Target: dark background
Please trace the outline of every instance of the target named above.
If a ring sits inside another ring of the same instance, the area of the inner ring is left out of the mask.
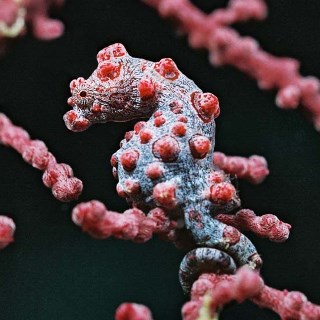
[[[170,23],[159,18],[157,13],[137,0],[71,0],[55,15],[65,23],[66,31],[63,37],[51,42],[42,42],[28,35],[15,43],[0,63],[0,110],[8,115],[14,123],[27,129],[32,137],[44,140],[60,162],[65,162],[73,166],[76,176],[84,181],[84,191],[80,201],[95,199],[103,201],[110,209],[121,211],[128,207],[116,194],[109,159],[126,131],[132,127],[133,123],[96,125],[83,133],[68,132],[61,118],[67,110],[68,87],[70,80],[79,76],[88,77],[96,66],[95,56],[99,49],[115,42],[123,42],[131,55],[155,61],[165,57],[173,58],[182,72],[195,81],[203,91],[213,92],[219,97],[222,112],[217,122],[216,149],[227,153],[246,156],[256,153],[268,158],[271,174],[262,185],[253,186],[245,182],[238,182],[244,207],[253,208],[258,214],[274,213],[293,226],[290,238],[285,244],[277,244],[249,235],[264,258],[263,276],[267,284],[280,289],[301,290],[314,302],[319,303],[319,277],[320,251],[319,230],[320,136],[300,111],[286,111],[278,109],[274,103],[274,92],[261,92],[254,81],[231,67],[216,69],[210,66],[205,51],[195,51],[189,47],[185,38],[176,35]],[[15,151],[0,146],[0,212],[13,218],[17,225],[16,242],[0,252],[0,320],[74,320],[91,320],[113,319],[114,310],[121,302],[132,301],[145,304],[152,309],[155,319],[180,320],[180,308],[186,299],[180,288],[177,275],[179,264],[184,254],[169,244],[156,239],[142,245],[113,239],[97,241],[84,234],[71,222],[70,213],[75,203],[60,204],[41,183],[41,172],[27,165]],[[270,0],[269,5],[269,19],[263,23],[251,22],[235,27],[244,35],[254,36],[270,53],[295,57],[301,61],[301,70],[304,75],[320,76],[320,30],[319,23],[320,5],[317,0],[308,1]],[[239,306],[234,304],[226,308],[221,319],[279,319],[272,313],[247,303]],[[225,5],[227,1],[194,1],[205,11]]]

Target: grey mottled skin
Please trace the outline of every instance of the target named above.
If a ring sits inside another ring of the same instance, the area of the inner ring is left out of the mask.
[[[125,192],[125,196],[130,204],[146,211],[161,205],[154,199],[154,187],[161,182],[168,182],[175,186],[175,205],[170,207],[161,206],[173,220],[180,220],[180,227],[190,232],[197,246],[202,247],[216,248],[224,252],[219,255],[218,251],[202,250],[199,254],[199,261],[205,261],[205,266],[200,267],[202,271],[211,270],[213,265],[221,269],[223,264],[216,263],[220,260],[228,261],[220,272],[224,269],[229,272],[234,272],[234,263],[238,266],[246,264],[257,267],[254,260],[258,257],[256,249],[250,241],[243,234],[235,244],[230,244],[224,235],[225,225],[214,218],[216,213],[227,212],[239,206],[240,202],[237,193],[226,203],[215,203],[206,196],[212,184],[209,180],[209,175],[220,170],[213,166],[213,159],[215,127],[214,120],[206,122],[202,120],[192,102],[192,92],[203,93],[193,82],[176,69],[167,73],[157,70],[155,63],[141,59],[131,58],[121,44],[115,44],[100,51],[98,55],[99,66],[88,79],[79,78],[71,83],[72,97],[67,102],[74,108],[63,116],[69,130],[80,131],[87,129],[91,124],[112,121],[127,121],[137,118],[150,118],[144,125],[143,129],[149,129],[152,134],[150,141],[146,143],[141,143],[139,132],[133,132],[121,142],[121,147],[114,155],[113,159],[119,182],[118,187]],[[180,149],[174,161],[166,161],[154,153],[153,148],[156,141],[164,136],[168,136],[177,142]],[[202,159],[196,158],[191,154],[189,141],[196,133],[210,140],[211,148]],[[121,157],[128,150],[136,150],[139,154],[139,158],[134,169],[128,171],[123,167]],[[156,163],[163,167],[165,173],[157,179],[151,179],[146,176],[146,167],[152,163]],[[182,115],[187,119],[185,136],[172,135],[172,126],[181,120]],[[154,92],[148,97],[143,99],[139,84],[141,80],[147,80],[153,84]],[[126,182],[128,178],[139,183],[139,192],[131,193],[126,189]],[[154,122],[160,110],[166,123],[156,127]],[[190,262],[187,255],[181,265],[181,270],[189,270]],[[182,287],[189,291],[188,276],[183,276]],[[172,103],[182,106],[181,110],[172,112]],[[230,183],[228,176],[221,172],[224,182]],[[206,252],[209,259],[203,258]]]

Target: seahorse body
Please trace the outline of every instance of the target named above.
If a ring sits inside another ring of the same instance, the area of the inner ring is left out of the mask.
[[[147,122],[141,121],[136,124],[133,131],[127,132],[119,150],[112,157],[111,162],[114,174],[119,180],[117,187],[118,194],[134,206],[146,212],[154,207],[161,207],[173,219],[182,221],[181,227],[190,232],[197,246],[207,248],[197,249],[188,254],[181,264],[180,278],[185,291],[188,286],[187,282],[193,266],[200,270],[204,265],[209,266],[208,257],[215,269],[223,269],[228,272],[234,272],[236,265],[250,264],[254,267],[259,267],[260,259],[253,244],[236,229],[214,219],[214,215],[219,212],[227,212],[239,206],[240,201],[235,188],[230,182],[229,177],[213,165],[213,160],[215,125],[214,118],[219,115],[219,105],[217,97],[210,93],[204,93],[189,79],[180,72],[174,62],[170,58],[163,59],[156,63],[129,56],[123,44],[114,44],[100,51],[97,56],[98,67],[87,80],[80,78],[72,81],[70,85],[72,95],[67,101],[74,109],[65,114],[64,119],[68,129],[75,131],[82,131],[88,128],[91,124],[112,121],[126,121],[138,118],[149,118]]]

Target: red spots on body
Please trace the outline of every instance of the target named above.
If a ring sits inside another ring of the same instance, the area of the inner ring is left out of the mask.
[[[67,112],[66,119],[70,122],[71,122],[75,121],[78,117],[76,113],[77,112],[75,112],[71,110],[72,111]]]
[[[166,120],[163,116],[159,116],[155,118],[154,121],[154,126],[159,127],[163,125],[166,121]]]
[[[116,190],[119,196],[123,198],[126,198],[127,196],[127,195],[122,186],[119,182],[116,186]]]
[[[155,118],[161,116],[162,116],[163,113],[159,110],[155,112],[154,115]]]
[[[147,168],[146,169],[146,176],[151,179],[154,180],[159,178],[163,176],[164,171],[163,166],[159,163],[154,162],[150,164],[149,164]]]
[[[121,63],[117,63],[108,61],[102,61],[99,65],[97,69],[97,75],[98,77],[101,81],[105,81],[109,79],[113,80],[118,77],[119,77],[121,68]]]
[[[138,180],[130,179],[126,179],[124,183],[124,189],[126,193],[126,194],[131,195],[135,195],[141,192],[140,185]]]
[[[69,86],[72,92],[77,86],[79,86],[81,84],[85,83],[86,80],[82,77],[80,77],[71,81]]]
[[[73,131],[76,132],[80,132],[86,130],[90,125],[90,123],[88,119],[81,117],[79,117],[77,113],[75,111],[71,110],[72,111],[69,111],[65,114],[64,119],[66,125],[68,129]]]
[[[172,129],[173,130],[171,130],[174,135],[179,136],[180,136],[180,137],[185,135],[186,133],[187,127],[184,123],[180,122],[177,122],[173,124]]]
[[[103,61],[110,60],[112,56],[116,58],[121,57],[127,54],[127,52],[125,48],[122,44],[118,43],[113,44],[99,51],[97,55],[97,60],[99,63]]]
[[[139,132],[140,142],[143,144],[145,144],[149,142],[152,138],[153,134],[152,130],[145,128],[147,129],[143,129]]]
[[[156,90],[155,85],[151,79],[141,79],[138,85],[138,89],[140,97],[143,100],[147,100],[152,98],[155,96]]]
[[[220,204],[224,204],[230,201],[235,197],[236,193],[235,187],[230,183],[226,182],[222,182],[211,186],[210,191],[210,200],[215,203]]]
[[[102,106],[99,104],[95,102],[94,102],[92,106],[91,111],[94,113],[98,113],[102,112]]]
[[[209,174],[208,182],[209,181],[211,183],[220,183],[225,180],[225,175],[223,174],[224,173],[219,171],[215,171]]]
[[[239,242],[241,235],[241,234],[238,229],[235,228],[231,226],[225,226],[224,231],[223,229],[223,233],[224,241],[228,244],[233,245]]]
[[[175,161],[178,157],[180,152],[180,147],[178,142],[175,138],[168,135],[165,135],[154,142],[152,149],[152,151],[155,157],[162,159],[162,161],[167,162],[171,162]]]
[[[155,63],[154,69],[162,76],[167,79],[172,81],[177,79],[178,78],[180,73],[176,65],[172,59],[168,58],[163,58],[165,59],[161,59],[159,62]]]
[[[71,107],[75,106],[75,103],[73,98],[71,97],[69,97],[67,101],[67,104],[71,106]]]
[[[162,182],[164,183],[159,183],[154,187],[153,192],[153,197],[154,199],[159,205],[169,209],[173,209],[177,205],[176,192],[176,187],[174,183],[172,182]]]
[[[187,123],[188,121],[188,120],[185,116],[181,115],[177,117],[177,121]]]
[[[145,127],[146,123],[145,121],[141,121],[137,122],[134,126],[134,132],[137,134]]]
[[[217,97],[211,93],[207,93],[193,92],[191,95],[191,99],[192,105],[195,109],[201,119],[206,123],[210,122],[215,118],[219,117],[220,111],[219,102]]]
[[[125,151],[121,154],[120,161],[123,167],[126,171],[132,171],[136,168],[138,160],[140,155],[138,151],[134,149],[129,149]]]
[[[105,49],[100,50],[97,55],[97,59],[98,63],[102,62],[103,61],[110,60],[111,56],[109,51],[108,48],[103,48]]]
[[[189,145],[191,153],[195,159],[203,159],[208,153],[211,149],[211,141],[206,137],[199,134],[195,135],[189,140]]]
[[[110,51],[111,49],[114,57],[119,57],[123,56],[127,54],[127,52],[124,46],[120,43],[116,43],[108,47]]]
[[[118,162],[117,158],[115,154],[114,154],[111,156],[110,163],[112,167],[116,167],[118,163]]]

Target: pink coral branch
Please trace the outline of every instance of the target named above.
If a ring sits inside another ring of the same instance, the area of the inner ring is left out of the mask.
[[[252,271],[246,267],[241,267],[235,275],[231,275],[203,274],[193,285],[191,295],[191,301],[187,302],[182,309],[183,320],[197,320],[200,310],[203,305],[203,300],[206,295],[209,295],[211,302],[210,307],[210,311],[213,315],[219,306],[221,307],[233,299],[241,303],[244,299],[249,299],[260,307],[269,308],[279,314],[282,320],[297,320],[301,319],[316,320],[320,319],[320,306],[310,303],[302,293],[294,291],[288,292],[287,290],[281,291],[271,288],[265,285],[262,279],[257,272]]]
[[[210,61],[214,66],[231,65],[256,79],[261,89],[277,89],[276,104],[281,108],[297,108],[300,104],[311,116],[315,128],[320,132],[320,105],[319,80],[314,77],[303,77],[299,72],[299,62],[293,58],[277,57],[262,50],[255,39],[248,37],[243,37],[233,29],[228,26],[233,23],[250,19],[264,19],[268,10],[263,0],[231,0],[227,8],[217,10],[207,16],[188,0],[141,0],[156,9],[162,17],[174,19],[182,30],[187,33],[190,45],[195,48],[206,48],[209,52]]]
[[[131,240],[140,243],[150,240],[153,234],[160,234],[165,235],[167,234],[176,227],[176,223],[170,220],[160,208],[156,208],[150,211],[147,216],[140,210],[135,208],[127,210],[121,214],[107,210],[101,202],[94,200],[89,202],[79,204],[73,209],[72,216],[73,221],[78,225],[82,227],[83,231],[87,232],[93,237],[102,239],[107,238],[112,236],[119,239]]]
[[[0,215],[0,249],[4,249],[7,246],[12,242],[14,241],[13,237],[15,230],[15,225],[14,221],[10,218],[6,216]]]
[[[82,181],[73,176],[73,170],[69,165],[62,163],[58,163],[52,153],[49,152],[44,142],[37,140],[31,140],[28,133],[23,129],[12,124],[8,117],[1,113],[0,114],[0,141],[3,145],[10,146],[22,155],[23,159],[34,167],[44,172],[42,179],[45,186],[52,189],[52,193],[56,199],[65,202],[77,199],[81,193],[83,188]]]
[[[51,40],[61,36],[64,31],[64,24],[58,20],[49,18],[48,15],[48,11],[55,6],[61,6],[64,2],[64,0],[0,0],[0,49],[2,54],[6,45],[7,39],[14,38],[21,36],[26,32],[26,25],[30,26],[35,37],[44,40]]]
[[[201,275],[199,279],[192,285],[191,300],[182,307],[182,316],[183,320],[194,320],[198,319],[200,309],[202,308],[205,296],[209,296],[210,300],[209,313],[213,316],[216,312],[218,308],[223,306],[232,300],[236,300],[237,302],[241,302],[255,295],[260,292],[263,286],[263,282],[258,273],[252,271],[247,267],[243,267],[238,270],[236,274],[231,276],[229,275],[205,274]]]
[[[246,209],[242,209],[234,215],[228,214],[219,214],[215,216],[216,219],[230,226],[232,226],[239,230],[255,232],[254,233],[261,237],[265,237],[272,241],[278,242],[282,242],[288,239],[291,227],[291,225],[283,222],[278,219],[275,215],[271,214],[265,214],[261,216],[257,216],[252,210]]]
[[[253,155],[248,158],[237,156],[228,156],[221,152],[214,152],[214,164],[227,173],[237,176],[237,178],[248,180],[252,183],[257,184],[261,183],[268,175],[269,173],[267,161],[263,156]]]
[[[153,320],[153,318],[150,310],[145,306],[140,304],[130,303],[122,303],[117,309],[115,315],[115,320]]]
[[[320,306],[311,303],[303,293],[296,291],[289,291],[285,290],[281,291],[267,286],[264,286],[262,290],[258,294],[251,298],[251,301],[263,308],[268,308],[279,314],[282,320],[320,320]]]
[[[221,307],[234,300],[240,303],[248,299],[257,305],[262,308],[269,308],[278,314],[282,320],[320,320],[320,306],[310,303],[302,293],[296,291],[278,290],[272,288],[265,285],[263,280],[259,274],[247,267],[241,267],[235,275],[217,274],[202,274],[197,281],[194,282],[191,293],[191,300],[184,304],[182,308],[182,320],[188,320],[211,319]],[[133,320],[152,320],[152,316],[150,310],[145,306],[132,303],[124,303],[117,309],[115,319],[120,320],[128,319]]]

